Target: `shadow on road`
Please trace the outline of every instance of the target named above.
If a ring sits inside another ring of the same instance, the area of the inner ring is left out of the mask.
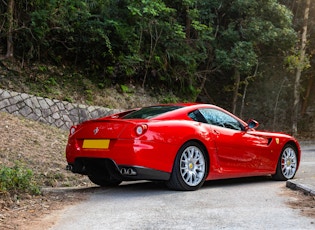
[[[66,191],[73,192],[78,193],[76,192],[83,193],[105,193],[110,191],[112,193],[122,193],[139,192],[143,195],[147,193],[153,194],[157,193],[161,194],[162,193],[172,193],[183,192],[181,191],[174,191],[167,188],[164,182],[140,181],[135,181],[131,182],[123,182],[121,185],[113,187],[101,187],[97,186],[87,187],[65,188],[55,189],[55,191],[66,192]],[[231,179],[224,179],[220,180],[206,181],[200,190],[208,190],[215,188],[226,187],[230,187],[241,186],[251,184],[259,184],[273,181],[271,177],[265,176],[261,176],[259,177],[251,177]]]

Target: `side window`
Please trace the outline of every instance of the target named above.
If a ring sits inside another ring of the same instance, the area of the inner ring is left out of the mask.
[[[197,117],[195,113],[196,112],[192,112],[187,115],[193,120],[196,121],[198,121]]]
[[[213,125],[227,128],[235,130],[242,130],[242,126],[236,119],[225,113],[221,111],[214,109],[199,109],[200,112],[208,123]]]
[[[189,113],[188,115],[191,119],[195,121],[204,123],[208,123],[205,119],[203,115],[201,114],[199,110],[195,110],[195,111]]]

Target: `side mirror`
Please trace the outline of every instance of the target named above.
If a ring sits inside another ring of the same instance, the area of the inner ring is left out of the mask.
[[[259,124],[256,120],[250,119],[247,124],[247,129],[256,129],[259,125]]]

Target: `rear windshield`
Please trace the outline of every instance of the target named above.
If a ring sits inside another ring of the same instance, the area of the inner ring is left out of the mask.
[[[122,117],[122,119],[148,119],[164,113],[178,109],[182,107],[183,106],[150,106],[152,107],[147,107],[141,108],[141,109],[130,113]]]

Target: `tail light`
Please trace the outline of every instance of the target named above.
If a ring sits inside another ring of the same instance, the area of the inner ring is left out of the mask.
[[[73,135],[75,133],[77,126],[72,126],[70,129],[70,135]]]
[[[147,131],[148,127],[146,124],[144,124],[136,126],[135,131],[136,135],[138,136],[142,135]]]

